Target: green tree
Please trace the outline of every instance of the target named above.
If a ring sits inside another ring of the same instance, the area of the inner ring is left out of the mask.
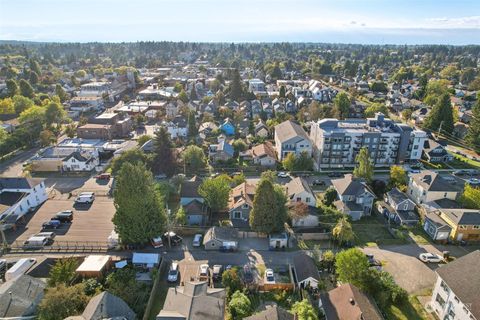
[[[388,115],[388,108],[383,104],[378,103],[374,103],[365,109],[364,115],[367,119],[369,117],[374,117],[374,115],[378,112],[380,112],[384,114],[384,115]]]
[[[284,220],[282,221],[276,219],[275,215],[280,209],[277,196],[275,192],[274,184],[268,179],[261,179],[257,187],[253,203],[253,207],[250,213],[250,227],[255,231],[269,234],[273,232],[278,231],[280,226],[283,226]]]
[[[192,88],[190,92],[190,101],[194,101],[198,100],[198,97],[195,85],[194,83],[192,86]]]
[[[65,128],[65,134],[70,138],[74,138],[76,134],[77,126],[73,123],[69,123]]]
[[[184,210],[183,206],[179,206],[181,207],[177,210],[175,217],[175,220],[177,224],[182,226],[187,224],[187,218],[185,208]]]
[[[8,132],[2,127],[0,127],[0,144],[4,143],[6,139],[8,136]]]
[[[337,223],[332,232],[333,237],[341,244],[350,243],[354,238],[354,233],[352,227],[350,223],[347,219],[346,217],[342,217]]]
[[[49,146],[56,142],[56,138],[52,131],[46,129],[42,131],[41,130],[39,138],[40,140],[40,144],[44,147]]]
[[[18,94],[19,90],[17,83],[14,79],[9,79],[6,81],[7,95],[8,97],[12,97],[17,94]]]
[[[201,184],[198,189],[199,194],[203,197],[206,203],[210,208],[213,212],[217,212],[227,206],[230,189],[230,178],[225,175],[221,175],[214,178],[209,178],[205,180]]]
[[[29,82],[24,79],[21,79],[19,83],[19,87],[20,93],[21,95],[32,99],[35,97],[34,89],[32,87]]]
[[[240,278],[238,275],[238,270],[235,266],[227,271],[226,269],[222,274],[222,285],[226,288],[227,296],[231,296],[232,294],[238,290],[241,290],[242,286],[242,283]]]
[[[278,62],[275,62],[274,66],[271,71],[270,74],[270,75],[273,80],[277,80],[282,78],[282,72],[281,70]]]
[[[466,208],[473,209],[480,209],[480,189],[478,188],[472,187],[469,183],[465,184],[464,190],[462,194],[459,199],[461,204]]]
[[[465,140],[466,143],[477,152],[480,152],[480,95],[477,95],[477,101],[472,109],[472,115]]]
[[[139,163],[146,164],[147,162],[147,158],[145,154],[141,150],[137,149],[132,149],[124,152],[118,157],[114,158],[112,162],[112,172],[114,175],[118,173],[125,162],[126,163],[134,164]]]
[[[251,314],[252,308],[250,300],[245,294],[240,291],[235,291],[231,297],[230,301],[228,305],[231,313],[234,319],[242,319],[250,315]]]
[[[13,96],[13,101],[14,105],[15,113],[19,114],[28,109],[34,106],[34,104],[32,100],[26,97],[20,95],[17,95]]]
[[[51,125],[55,123],[59,126],[61,123],[66,117],[66,112],[62,106],[59,103],[51,101],[46,107],[45,110],[45,116],[47,125]]]
[[[326,189],[325,193],[323,195],[323,204],[330,207],[337,198],[337,192],[334,187],[330,186],[330,187]]]
[[[68,287],[62,284],[55,287],[47,289],[43,298],[38,307],[38,318],[41,320],[62,320],[70,316],[80,315],[84,310],[89,300],[88,296],[84,293],[84,284],[79,284]]]
[[[282,162],[283,167],[288,171],[294,171],[295,167],[295,161],[296,161],[294,153],[288,153],[287,155]]]
[[[144,145],[146,142],[150,141],[153,137],[149,135],[141,135],[137,140],[137,145],[140,146]]]
[[[244,174],[242,173],[234,175],[231,179],[231,181],[234,186],[237,186],[247,181]]]
[[[198,132],[198,130],[196,124],[195,112],[193,111],[189,111],[188,116],[188,135],[190,138],[194,138],[197,136]]]
[[[85,70],[77,70],[74,75],[76,75],[74,76],[78,78],[82,78],[86,77],[87,73]]]
[[[179,93],[183,90],[183,86],[180,82],[176,82],[174,86],[174,91],[178,93]]]
[[[412,112],[413,113],[411,109],[404,109],[401,114],[402,114],[402,118],[406,121],[407,121],[411,120],[412,116]]]
[[[14,104],[13,100],[10,98],[0,99],[0,114],[13,114],[15,113]]]
[[[285,86],[281,85],[283,86],[280,86],[279,93],[279,97],[281,98],[285,98],[286,94],[286,91]]]
[[[144,294],[149,287],[147,285],[136,280],[136,269],[125,267],[109,274],[106,278],[105,284],[107,291],[117,296],[123,300],[136,312],[139,317],[138,319],[141,319],[141,313],[145,311],[146,304],[141,300],[145,301],[145,299],[139,299],[140,296]]]
[[[36,85],[37,85],[39,81],[39,77],[37,73],[32,71],[30,71],[29,76],[29,80],[30,84],[35,86]]]
[[[187,93],[182,89],[179,93],[177,97],[180,100],[184,103],[187,103],[189,101]]]
[[[384,92],[384,93],[388,92],[388,89],[386,83],[382,81],[375,81],[370,87],[373,92]]]
[[[156,132],[153,142],[154,150],[154,156],[152,166],[153,172],[159,174],[164,174],[168,176],[168,177],[172,176],[176,169],[176,161],[175,156],[173,152],[173,145],[168,132],[165,127],[160,127]]]
[[[247,145],[243,139],[237,139],[233,141],[232,144],[233,147],[236,155],[238,156],[239,152],[243,152],[243,151],[247,150],[248,146]]]
[[[307,299],[303,299],[302,301],[298,301],[294,303],[292,307],[291,312],[296,315],[298,320],[317,320],[319,319],[318,314],[313,306],[311,305]]]
[[[356,160],[357,164],[353,172],[353,175],[358,178],[362,178],[369,182],[371,182],[373,178],[374,170],[373,163],[369,156],[369,152],[367,147],[362,147],[360,150],[359,154],[356,156]]]
[[[18,118],[20,123],[27,123],[31,122],[38,121],[43,124],[44,122],[45,124],[45,108],[43,107],[38,106],[34,106],[22,112]]]
[[[349,116],[350,108],[350,104],[351,104],[350,100],[348,96],[345,92],[340,92],[334,99],[334,106],[335,112],[340,119],[344,119],[348,117]]]
[[[68,99],[68,95],[60,84],[56,84],[55,89],[55,94],[59,97],[61,102],[63,103],[64,102]]]
[[[369,269],[369,264],[368,260],[366,256],[360,249],[356,248],[351,248],[337,253],[335,262],[336,272],[338,276],[338,279],[344,283],[350,283],[360,288],[361,289],[365,289],[365,281],[364,281]]]
[[[454,123],[453,109],[451,105],[449,93],[444,93],[438,98],[437,102],[430,112],[425,120],[424,125],[425,128],[435,131],[442,130],[442,132],[449,133],[453,132]]]
[[[390,169],[390,174],[389,187],[392,188],[396,187],[403,191],[405,191],[408,182],[408,178],[406,170],[401,166],[391,166]]]
[[[230,99],[237,101],[241,101],[240,100],[243,96],[243,88],[240,76],[238,69],[233,70],[233,76],[232,80],[229,85],[230,89]]]
[[[76,270],[78,266],[78,260],[74,257],[70,258],[58,259],[55,264],[51,268],[49,273],[48,284],[50,287],[54,287],[60,284],[67,286],[71,285],[76,276]]]
[[[311,156],[306,152],[301,152],[300,155],[295,158],[294,166],[294,170],[297,171],[309,171],[313,170],[313,160]]]
[[[36,59],[30,58],[29,61],[29,66],[31,70],[32,71],[36,73],[37,75],[41,75],[42,73],[40,65]]]
[[[188,172],[195,172],[195,173],[205,168],[207,163],[205,155],[203,149],[195,145],[189,145],[182,154],[184,164]]]
[[[149,242],[150,239],[161,234],[164,229],[165,219],[165,214],[164,207],[159,196],[156,192],[152,175],[143,164],[137,163],[136,164],[124,163],[121,168],[116,178],[116,183],[114,193],[114,203],[116,211],[112,220],[115,226],[115,230],[118,234],[123,243],[132,244],[143,244]]]

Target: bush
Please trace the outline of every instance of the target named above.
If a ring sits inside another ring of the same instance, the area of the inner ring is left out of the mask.
[[[249,316],[251,313],[251,303],[249,299],[245,294],[240,291],[236,291],[232,296],[229,303],[229,309],[234,319],[242,319],[245,317]]]

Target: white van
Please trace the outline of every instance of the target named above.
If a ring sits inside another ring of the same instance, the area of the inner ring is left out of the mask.
[[[79,196],[75,199],[75,203],[80,204],[91,204],[95,200],[95,196],[93,192],[83,192],[79,194]]]
[[[29,238],[29,239],[24,242],[23,247],[26,249],[40,249],[49,244],[49,238],[45,236],[38,236],[36,235]]]
[[[5,280],[8,281],[16,278],[24,274],[36,263],[36,259],[34,258],[22,258],[9,269],[7,271],[5,274]]]
[[[193,243],[193,247],[200,247],[201,245],[202,236],[201,234],[197,234],[194,236]]]

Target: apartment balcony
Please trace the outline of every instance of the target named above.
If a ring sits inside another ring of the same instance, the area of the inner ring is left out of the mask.
[[[380,144],[388,144],[388,140],[386,139],[381,139],[380,142]]]
[[[384,145],[380,145],[379,148],[379,150],[383,150],[383,151],[387,150],[387,147]]]

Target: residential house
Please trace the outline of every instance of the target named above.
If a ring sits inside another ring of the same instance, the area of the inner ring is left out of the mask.
[[[213,144],[209,145],[209,158],[215,162],[220,161],[226,161],[234,157],[234,149],[232,145],[224,140],[220,140],[217,144]]]
[[[170,135],[171,138],[174,139],[179,138],[183,138],[187,137],[188,132],[188,128],[187,121],[183,116],[179,115],[170,121],[162,121],[161,126],[165,127]]]
[[[306,152],[310,156],[312,153],[312,145],[310,140],[307,134],[301,126],[293,121],[287,120],[275,126],[275,146],[277,153],[277,157],[281,162],[289,153],[293,153],[295,156],[299,156],[302,152]]]
[[[253,118],[256,116],[260,116],[263,110],[262,105],[262,103],[258,100],[253,100],[252,102],[251,100],[250,107],[251,117]]]
[[[235,127],[229,118],[226,118],[224,122],[220,125],[220,129],[225,135],[230,136],[235,134]]]
[[[236,248],[238,247],[238,237],[236,229],[228,227],[212,226],[214,227],[209,228],[205,234],[203,238],[203,244],[206,250],[219,250],[221,246],[226,246]]]
[[[429,139],[425,141],[425,142],[423,150],[423,158],[429,162],[434,163],[442,163],[449,162],[453,159],[453,155],[447,152],[447,151],[444,146],[443,146],[437,142],[432,139]]]
[[[380,311],[374,301],[370,297],[355,286],[349,283],[345,283],[321,295],[320,300],[320,307],[324,312],[326,320],[358,320],[362,319],[369,320],[382,320],[384,319]]]
[[[334,203],[338,210],[350,216],[354,222],[365,216],[370,216],[375,198],[375,194],[369,188],[364,180],[356,178],[354,178],[352,174],[346,174],[344,178],[332,180],[333,186],[337,192],[339,200]]]
[[[425,215],[424,220],[423,228],[426,233],[435,241],[444,242],[448,242],[452,229],[447,222],[441,218],[439,210],[436,212],[429,212]]]
[[[248,90],[251,92],[255,93],[260,92],[264,92],[266,91],[265,82],[259,79],[250,79],[248,82]]]
[[[415,208],[415,204],[405,193],[401,192],[397,187],[386,193],[385,203],[378,205],[380,206],[379,210],[388,220],[388,221],[396,223],[400,225],[414,225],[418,223],[419,219],[418,215],[414,212]]]
[[[250,184],[244,181],[243,183],[233,188],[230,192],[228,203],[228,207],[229,217],[234,227],[249,227],[249,214],[253,207],[253,201],[255,194],[256,187],[254,184]]]
[[[37,308],[44,296],[44,292],[47,286],[45,282],[39,279],[24,274],[11,280],[4,282],[0,287],[0,313],[3,319],[35,319],[37,314]]]
[[[44,179],[32,178],[2,177],[0,180],[0,220],[2,223],[2,228],[6,229],[14,226],[16,222],[29,212],[30,212],[39,206],[48,199]]]
[[[34,172],[55,172],[82,171],[86,172],[94,170],[100,163],[98,150],[95,148],[86,148],[82,149],[70,147],[58,147],[52,146],[41,150],[38,154],[31,158],[31,170]]]
[[[187,204],[183,206],[186,216],[188,226],[196,225],[201,226],[205,225],[208,221],[209,214],[208,209],[205,203],[195,198]]]
[[[255,124],[254,132],[256,137],[268,138],[269,132],[268,128],[264,122],[260,119],[256,125]]]
[[[320,276],[316,265],[312,258],[304,253],[299,253],[293,256],[293,269],[297,287],[300,288],[304,288],[308,287],[317,288],[320,280]]]
[[[183,181],[180,186],[180,203],[183,207],[187,205],[193,201],[197,201],[201,203],[204,203],[204,198],[198,193],[198,189],[201,184],[202,184],[202,179],[197,176],[195,176],[191,178],[191,179]]]
[[[308,184],[306,180],[300,177],[295,177],[285,185],[286,193],[291,203],[302,202],[312,207],[316,207],[316,199],[315,195]]]
[[[161,260],[160,254],[154,253],[145,253],[133,252],[132,259],[132,264],[135,268],[139,268],[145,270],[149,270],[158,267],[159,264]]]
[[[446,209],[442,208],[440,211],[440,216],[451,228],[450,236],[450,240],[455,241],[460,241],[473,242],[480,241],[480,211],[471,209]]]
[[[218,126],[213,122],[205,122],[200,125],[198,130],[199,134],[204,134],[205,136],[209,136],[213,134],[213,132],[217,131],[218,130]]]
[[[429,170],[424,170],[419,173],[411,174],[410,176],[407,194],[411,198],[418,204],[422,204],[441,199],[448,199],[455,200],[458,196],[461,189],[456,183],[453,183],[446,180],[437,173]]]
[[[281,307],[280,307],[276,305],[271,305],[273,306],[266,306],[266,309],[262,311],[248,317],[244,318],[246,320],[294,320],[296,317],[291,313]]]
[[[467,135],[469,126],[465,124],[460,122],[456,122],[454,125],[454,129],[453,134],[454,136],[463,140],[465,137]]]
[[[271,167],[269,168],[275,167],[277,161],[274,146],[268,141],[264,143],[255,146],[243,153],[247,158],[252,159],[253,164],[259,165],[263,167]]]
[[[191,319],[200,320],[224,320],[225,316],[225,302],[226,294],[224,288],[210,288],[206,281],[196,282],[192,282],[186,281],[184,287],[179,287],[169,288],[163,307],[157,316],[155,320],[187,320]]]
[[[250,119],[246,118],[244,118],[244,119],[238,122],[237,127],[239,135],[244,138],[248,136],[249,135],[250,125]]]
[[[133,310],[120,298],[106,291],[104,291],[91,298],[86,307],[81,315],[77,316],[72,316],[65,319],[66,320],[94,320],[111,319],[134,320],[137,318]]]
[[[480,251],[477,250],[446,264],[442,265],[436,270],[437,278],[432,294],[430,305],[438,319],[466,319],[473,320],[480,319],[480,300],[478,296],[478,290],[480,286]]]

